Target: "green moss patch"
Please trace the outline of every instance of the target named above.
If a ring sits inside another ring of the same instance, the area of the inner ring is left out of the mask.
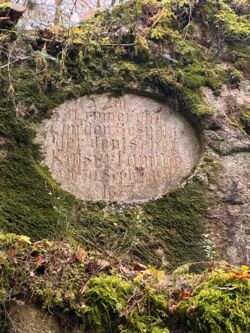
[[[242,40],[250,38],[250,24],[247,15],[243,16],[237,15],[235,11],[227,3],[231,1],[225,1],[221,0],[219,1],[211,1],[207,2],[205,9],[206,14],[211,25],[217,29],[226,39],[233,40]]]
[[[215,332],[221,333],[228,332],[226,333],[247,332],[250,330],[250,310],[249,301],[250,275],[248,272],[248,267],[243,266],[241,270],[236,273],[224,274],[222,270],[212,273],[209,277],[209,279],[202,282],[199,286],[195,288],[190,298],[186,301],[181,302],[178,308],[178,314],[183,315],[187,321],[187,325],[192,332],[202,332],[206,333]]]
[[[250,134],[250,111],[244,111],[241,116],[241,119],[240,119],[244,129],[246,132],[246,133]]]
[[[0,229],[7,232],[25,233],[29,235],[34,239],[38,239],[42,237],[48,237],[55,233],[56,229],[56,225],[58,217],[53,207],[53,202],[51,196],[51,187],[44,177],[40,174],[31,155],[27,150],[20,148],[16,148],[11,151],[6,159],[0,161],[0,171],[1,175],[0,186],[0,195],[1,201],[0,206],[1,210],[0,219]]]

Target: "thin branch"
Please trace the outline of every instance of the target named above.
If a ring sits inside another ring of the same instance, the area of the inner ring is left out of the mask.
[[[7,64],[0,66],[0,69],[2,69],[10,66],[11,65],[20,61],[23,61],[31,58],[31,56],[27,56],[25,57],[16,59],[7,63]]]

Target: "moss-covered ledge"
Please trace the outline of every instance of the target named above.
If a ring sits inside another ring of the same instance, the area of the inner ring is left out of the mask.
[[[126,266],[113,257],[99,252],[87,251],[80,247],[73,247],[63,242],[50,242],[45,240],[32,243],[27,236],[18,236],[14,234],[0,234],[0,302],[1,328],[3,332],[15,324],[15,317],[11,309],[14,300],[17,303],[35,303],[43,310],[55,316],[62,324],[60,333],[65,333],[69,331],[76,325],[80,325],[85,332],[96,332],[105,333],[112,332],[135,333],[139,332],[152,333],[163,333],[179,331],[183,332],[208,333],[215,331],[221,333],[241,332],[246,333],[250,327],[250,310],[249,306],[250,276],[248,266],[236,267],[223,262],[211,264],[207,263],[207,270],[201,274],[191,274],[189,269],[196,265],[186,265],[179,268],[171,275],[167,275],[164,271],[138,264]]]

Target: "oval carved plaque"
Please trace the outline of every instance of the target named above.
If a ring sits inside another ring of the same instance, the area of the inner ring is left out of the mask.
[[[114,97],[106,95],[94,95],[66,102],[57,108],[50,119],[43,122],[38,131],[37,139],[41,146],[44,153],[44,162],[49,168],[53,176],[61,185],[65,189],[84,200],[100,201],[137,202],[158,198],[180,184],[184,177],[188,175],[196,164],[199,156],[199,142],[192,127],[181,115],[171,111],[168,106],[153,99],[130,94],[120,97]]]

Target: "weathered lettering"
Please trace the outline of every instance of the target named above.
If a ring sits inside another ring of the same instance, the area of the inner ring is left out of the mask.
[[[55,179],[67,190],[84,200],[102,201],[118,201],[131,202],[144,201],[162,196],[170,189],[180,184],[184,176],[190,173],[197,161],[199,152],[199,144],[193,129],[183,117],[171,111],[167,105],[145,97],[130,94],[117,98],[106,95],[98,95],[67,102],[56,109],[51,119],[47,120],[41,125],[37,138],[42,145],[44,153],[44,162],[50,169]]]

